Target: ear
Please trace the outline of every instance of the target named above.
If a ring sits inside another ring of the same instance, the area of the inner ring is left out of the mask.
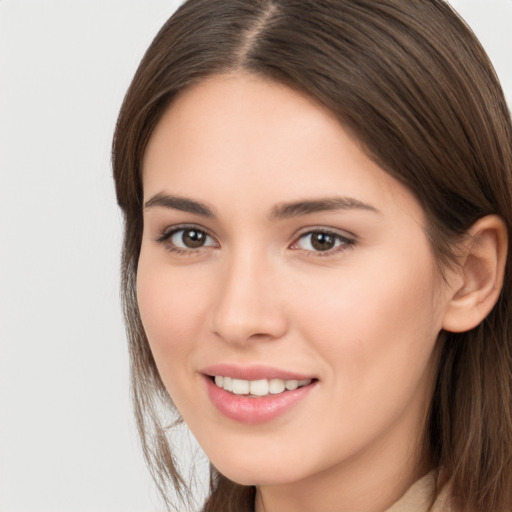
[[[468,231],[459,262],[459,267],[455,272],[458,276],[452,280],[451,298],[448,304],[443,321],[443,329],[452,332],[465,332],[477,326],[490,312],[496,303],[502,288],[508,247],[507,232],[505,224],[501,218],[495,215],[489,215],[478,220]]]

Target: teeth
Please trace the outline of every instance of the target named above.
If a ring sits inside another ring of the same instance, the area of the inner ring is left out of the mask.
[[[232,392],[237,395],[244,395],[249,394],[250,386],[250,381],[238,379],[233,379],[232,382]]]
[[[290,381],[286,381],[285,385],[287,390],[296,390],[299,385],[299,381],[297,380],[288,380]]]
[[[272,394],[278,394],[283,392],[286,388],[286,384],[284,380],[280,379],[271,379],[269,383],[269,392]],[[292,381],[287,381],[290,382]]]
[[[251,381],[250,382],[249,388],[250,390],[250,394],[257,396],[266,396],[269,392],[269,381],[265,379],[261,379],[263,380]]]
[[[237,395],[248,395],[260,397],[272,394],[278,394],[287,390],[291,391],[307,385],[311,383],[311,379],[299,380],[267,379],[263,379],[251,381],[239,379],[233,379],[229,377],[221,376],[215,376],[214,380],[216,385]]]
[[[223,385],[218,387],[222,387],[227,391],[232,391],[233,389],[233,379],[229,377],[223,377]]]

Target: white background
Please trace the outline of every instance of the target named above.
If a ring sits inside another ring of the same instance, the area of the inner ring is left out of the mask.
[[[158,504],[140,455],[132,419],[128,393],[128,363],[118,297],[118,266],[122,220],[117,210],[111,176],[109,151],[114,124],[121,100],[145,48],[179,2],[167,0],[0,0],[0,512],[129,512],[158,510]],[[512,96],[512,0],[456,0],[452,1],[480,37],[496,67],[510,103]]]

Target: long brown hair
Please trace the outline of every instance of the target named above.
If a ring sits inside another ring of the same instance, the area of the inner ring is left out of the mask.
[[[160,379],[140,320],[135,293],[136,274],[143,226],[141,163],[148,140],[163,113],[178,92],[212,74],[241,70],[280,82],[303,92],[329,108],[364,147],[370,157],[414,193],[426,212],[431,247],[441,269],[451,261],[453,243],[478,219],[490,213],[503,217],[512,240],[512,130],[509,112],[493,67],[471,30],[443,0],[187,0],[164,25],[145,54],[125,98],[118,121],[113,144],[113,165],[118,201],[125,215],[125,234],[122,261],[122,294],[130,347],[133,400],[144,452],[164,497],[174,488],[186,496],[186,485],[178,473],[166,429],[169,420],[162,411],[172,411],[172,403]],[[480,325],[467,333],[443,333],[444,345],[424,442],[434,467],[443,467],[452,478],[454,494],[460,499],[461,509],[467,512],[503,512],[512,508],[512,264],[509,252],[503,289],[496,307]],[[204,511],[248,511],[254,509],[254,489],[232,483],[212,468],[211,492]]]

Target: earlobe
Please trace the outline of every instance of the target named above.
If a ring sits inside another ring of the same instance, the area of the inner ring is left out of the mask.
[[[456,272],[458,279],[454,280],[456,284],[451,291],[452,295],[446,310],[443,322],[443,329],[452,332],[465,332],[477,326],[490,312],[496,303],[502,289],[508,247],[507,232],[505,224],[501,218],[495,215],[489,215],[478,220],[469,230],[460,260],[460,266]]]

